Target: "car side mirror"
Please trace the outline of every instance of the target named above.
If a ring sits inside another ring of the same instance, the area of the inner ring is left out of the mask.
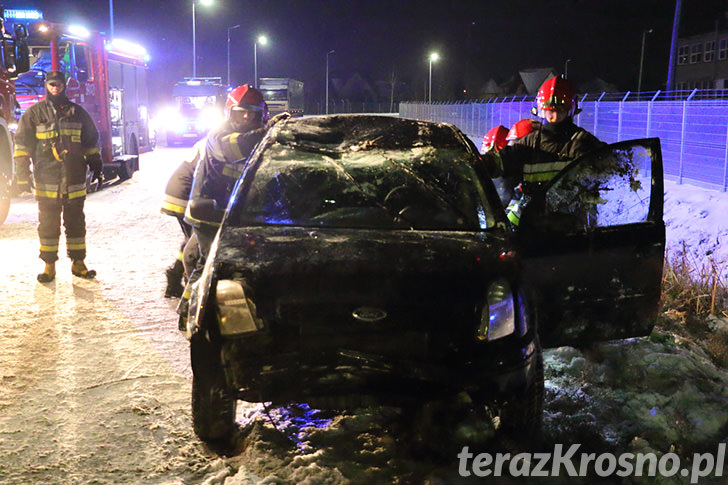
[[[189,203],[190,215],[195,219],[203,221],[208,221],[217,222],[221,222],[225,211],[219,208],[215,200],[213,199],[192,199]]]

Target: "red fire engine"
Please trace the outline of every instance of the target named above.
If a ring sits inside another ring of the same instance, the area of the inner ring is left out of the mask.
[[[105,178],[109,179],[117,176],[123,180],[130,178],[139,167],[139,154],[154,148],[149,131],[146,50],[139,46],[119,39],[107,40],[101,33],[78,27],[49,22],[42,20],[28,23],[28,46],[30,57],[30,69],[16,80],[16,94],[21,112],[45,95],[45,73],[51,70],[63,70],[67,76],[67,94],[70,100],[79,104],[90,114],[98,127]]]
[[[22,25],[19,31],[21,38],[16,38],[12,24],[8,27],[5,21],[8,12],[0,6],[0,24],[7,26],[0,36],[0,225],[4,222],[8,214],[11,197],[11,188],[14,176],[12,129],[15,122],[14,114],[16,103],[13,79],[17,77],[19,73],[27,71],[29,62],[28,53],[24,39]]]

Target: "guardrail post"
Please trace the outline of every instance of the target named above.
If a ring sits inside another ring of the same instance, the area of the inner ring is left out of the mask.
[[[683,171],[683,166],[685,142],[685,137],[687,122],[687,110],[688,104],[691,99],[697,91],[695,88],[692,92],[683,103],[682,118],[681,128],[680,145],[679,168],[678,183],[682,185]]]
[[[623,123],[622,122],[623,118],[624,104],[630,94],[629,90],[625,95],[620,101],[619,108],[618,121],[617,140],[622,140],[622,127]]]
[[[723,176],[723,180],[722,191],[726,193],[728,182],[727,180],[728,176],[728,123],[726,123],[726,138],[724,150],[724,159]]]
[[[652,114],[653,104],[656,98],[657,98],[661,91],[659,89],[648,103],[648,107],[646,127],[646,137],[649,138],[651,133]]]

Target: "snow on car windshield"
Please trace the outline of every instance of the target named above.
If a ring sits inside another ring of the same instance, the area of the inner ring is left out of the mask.
[[[328,227],[349,227],[378,229],[479,230],[494,226],[493,210],[488,207],[483,189],[472,167],[471,152],[451,134],[441,147],[433,147],[428,139],[423,140],[420,126],[407,124],[415,129],[415,137],[397,137],[396,131],[369,137],[348,138],[333,130],[306,130],[306,136],[292,136],[284,132],[276,142],[267,147],[247,186],[245,198],[231,217],[234,225],[265,224]]]

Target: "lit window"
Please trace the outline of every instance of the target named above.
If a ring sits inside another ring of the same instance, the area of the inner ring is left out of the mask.
[[[685,45],[679,47],[678,54],[678,64],[681,65],[687,64],[689,59],[689,46]]]
[[[728,39],[721,39],[719,43],[719,51],[718,56],[719,60],[724,60],[728,59]]]

